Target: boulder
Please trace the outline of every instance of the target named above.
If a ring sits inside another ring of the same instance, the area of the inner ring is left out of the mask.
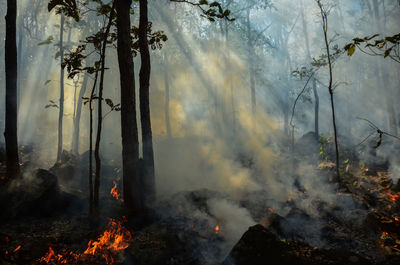
[[[355,253],[343,250],[322,250],[312,247],[305,243],[293,241],[282,241],[266,228],[261,225],[255,225],[248,230],[234,247],[228,256],[221,265],[246,265],[250,264],[255,265],[304,265],[308,264],[321,265],[334,265],[345,264],[364,265],[371,264],[369,261]]]

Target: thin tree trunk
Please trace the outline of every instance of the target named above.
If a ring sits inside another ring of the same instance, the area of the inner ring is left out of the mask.
[[[121,96],[121,122],[123,173],[123,193],[125,205],[135,214],[143,214],[145,211],[145,204],[142,195],[142,182],[138,170],[138,155],[139,151],[138,134],[136,112],[135,85],[133,56],[131,50],[131,43],[130,31],[131,27],[130,18],[130,12],[131,0],[116,0],[117,20],[117,28],[118,34],[117,45],[118,59],[120,74]]]
[[[314,97],[314,129],[315,135],[317,142],[319,139],[319,97],[316,84],[315,75],[312,80],[312,86]],[[301,3],[301,13],[302,17],[303,31],[305,39],[306,46],[307,56],[311,63],[312,58],[310,49],[310,45],[308,31],[307,23],[305,19],[303,1]]]
[[[101,167],[100,150],[100,146],[102,127],[102,105],[104,85],[105,67],[106,52],[108,36],[112,25],[113,16],[112,15],[114,11],[115,7],[115,1],[113,1],[112,6],[109,17],[108,24],[107,23],[105,34],[102,45],[102,49],[100,58],[101,62],[100,78],[98,100],[98,107],[97,132],[95,148],[95,155],[96,169],[95,173],[94,194],[94,199],[93,204],[95,209],[98,210],[99,204],[99,193],[100,185]]]
[[[18,62],[17,61],[18,68],[18,72],[17,91],[17,97],[18,111],[20,107],[21,97],[21,90],[22,66],[22,60],[23,56],[22,52],[23,46],[23,41],[24,37],[23,30],[23,15],[20,15],[18,29],[19,27],[18,40],[18,45],[17,50],[18,56],[17,54]]]
[[[250,8],[247,12],[247,18],[246,22],[247,28],[247,32],[248,44],[247,42],[248,49],[248,53],[249,73],[250,81],[251,101],[251,109],[253,117],[255,114],[256,106],[256,102],[255,81],[255,70],[253,65],[254,57],[253,49],[254,49],[251,37],[251,33],[250,14]]]
[[[58,141],[57,156],[57,160],[58,162],[61,158],[63,142],[63,129],[64,97],[64,69],[61,65],[60,67],[60,90],[59,109],[58,130]],[[63,38],[64,24],[65,19],[64,14],[61,14],[60,33],[60,60],[62,65],[63,61],[64,55]]]
[[[77,101],[76,100],[77,93],[77,89],[79,82],[79,75],[77,80],[74,80],[74,90],[73,105],[74,103],[73,110],[73,124],[75,124],[76,112]]]
[[[76,113],[74,123],[74,127],[71,150],[74,155],[78,155],[79,153],[79,144],[80,126],[80,122],[82,110],[82,103],[83,99],[82,99],[85,94],[88,82],[89,77],[87,73],[85,73],[84,78],[79,94],[77,101]]]
[[[312,85],[314,97],[315,102],[314,105],[314,128],[316,136],[316,139],[318,142],[319,138],[319,97],[318,93],[317,88],[315,77],[313,77]]]
[[[169,107],[170,109],[170,96],[169,81],[168,77],[167,66],[164,66],[164,73],[165,91],[165,116],[166,128],[167,136],[170,140],[172,137],[170,120]]]
[[[95,77],[89,100],[89,128],[90,126],[89,133],[89,172],[88,176],[89,180],[89,206],[90,212],[92,215],[93,211],[93,203],[94,199],[93,184],[93,100],[97,84],[98,76],[98,71],[96,71],[95,76]]]
[[[17,80],[18,76],[16,36],[17,0],[7,0],[6,30],[5,51],[5,61],[6,83],[6,116],[4,137],[5,136],[7,167],[7,175],[8,179],[15,179],[19,174],[18,142],[17,133],[17,119],[18,115],[17,104]]]
[[[154,158],[152,136],[150,108],[149,93],[150,83],[149,85],[150,77],[151,67],[147,36],[148,16],[148,6],[147,0],[139,0],[140,7],[139,30],[139,43],[141,59],[141,67],[139,75],[140,91],[140,111],[142,134],[144,169],[144,187],[145,195],[144,193],[145,203],[150,204],[154,201],[155,195],[155,179]]]
[[[334,133],[335,144],[336,164],[336,171],[338,180],[340,180],[340,169],[339,152],[337,134],[337,128],[336,123],[335,110],[333,90],[333,71],[332,64],[330,56],[330,47],[328,38],[327,33],[328,35],[328,21],[327,14],[322,5],[320,1],[318,1],[321,13],[323,30],[325,45],[327,53],[327,57],[329,70],[329,83],[328,88],[330,96],[331,108],[332,114],[332,118]]]

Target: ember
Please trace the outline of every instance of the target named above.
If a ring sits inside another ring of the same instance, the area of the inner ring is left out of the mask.
[[[21,249],[21,245],[20,245],[16,247],[13,252],[15,253],[16,252],[20,250]]]
[[[219,225],[216,225],[215,228],[215,234],[217,234],[218,235],[220,231],[220,229]]]

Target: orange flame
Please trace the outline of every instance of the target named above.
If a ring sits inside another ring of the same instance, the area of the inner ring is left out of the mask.
[[[20,250],[21,249],[21,245],[20,245],[16,247],[13,252],[15,253],[16,252]]]
[[[400,222],[400,219],[398,217],[394,217],[394,218],[396,222]]]
[[[391,192],[387,190],[385,192],[389,199],[393,201],[400,201],[400,192],[394,193]]]
[[[219,225],[216,225],[215,228],[215,234],[217,234],[218,235],[220,231],[220,229]]]
[[[86,249],[83,254],[76,254],[72,252],[68,254],[63,253],[64,255],[60,254],[56,254],[50,246],[48,251],[45,256],[40,259],[39,262],[44,262],[47,264],[57,263],[58,264],[64,264],[75,263],[72,261],[77,261],[84,258],[88,255],[95,256],[101,256],[105,259],[107,264],[112,264],[116,261],[113,256],[119,252],[129,247],[132,237],[131,232],[124,227],[121,222],[110,218],[107,229],[103,233],[96,241],[90,240]]]
[[[110,192],[111,196],[118,200],[120,196],[119,190],[118,189],[118,185],[116,181],[113,181],[114,186],[112,188]]]
[[[114,219],[110,219],[108,226],[109,228],[99,237],[97,241],[89,241],[88,246],[84,253],[85,254],[94,255],[101,254],[106,260],[108,264],[114,263],[114,259],[110,253],[115,253],[128,248],[132,237],[131,233],[126,228],[122,226],[120,222],[115,221]]]

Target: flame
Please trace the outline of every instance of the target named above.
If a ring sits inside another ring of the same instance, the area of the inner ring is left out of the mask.
[[[400,222],[400,219],[398,217],[394,217],[394,218],[396,222]]]
[[[50,246],[48,251],[45,256],[40,259],[39,262],[44,262],[47,264],[70,264],[80,260],[84,260],[86,256],[90,255],[93,256],[101,256],[105,259],[107,264],[112,264],[116,261],[113,256],[119,252],[129,247],[132,236],[130,231],[123,226],[121,221],[116,220],[110,218],[107,228],[103,233],[96,241],[90,240],[86,249],[83,254],[76,254],[72,252],[66,254],[64,249],[62,254],[56,254]]]
[[[385,192],[389,199],[393,201],[400,201],[400,192],[395,193],[389,192],[391,191],[387,190]]]
[[[94,255],[101,254],[106,260],[108,264],[114,263],[114,259],[110,253],[115,253],[125,249],[129,247],[132,236],[130,232],[126,228],[122,226],[121,222],[119,222],[111,218],[108,226],[109,228],[99,237],[97,241],[89,241],[88,247],[83,254],[90,255]]]
[[[273,213],[275,212],[275,209],[273,208],[268,208],[269,211]]]
[[[114,186],[112,188],[110,192],[111,196],[118,200],[120,196],[119,190],[118,189],[118,185],[116,181],[113,181]]]
[[[49,249],[45,256],[40,259],[39,262],[46,262],[47,264],[55,262],[58,262],[63,263],[62,256],[63,255],[56,255],[54,251],[50,246]]]
[[[21,249],[21,245],[17,246],[13,251],[14,253],[20,250]]]
[[[216,225],[215,228],[215,234],[217,234],[218,235],[220,231],[220,229],[219,225]]]

